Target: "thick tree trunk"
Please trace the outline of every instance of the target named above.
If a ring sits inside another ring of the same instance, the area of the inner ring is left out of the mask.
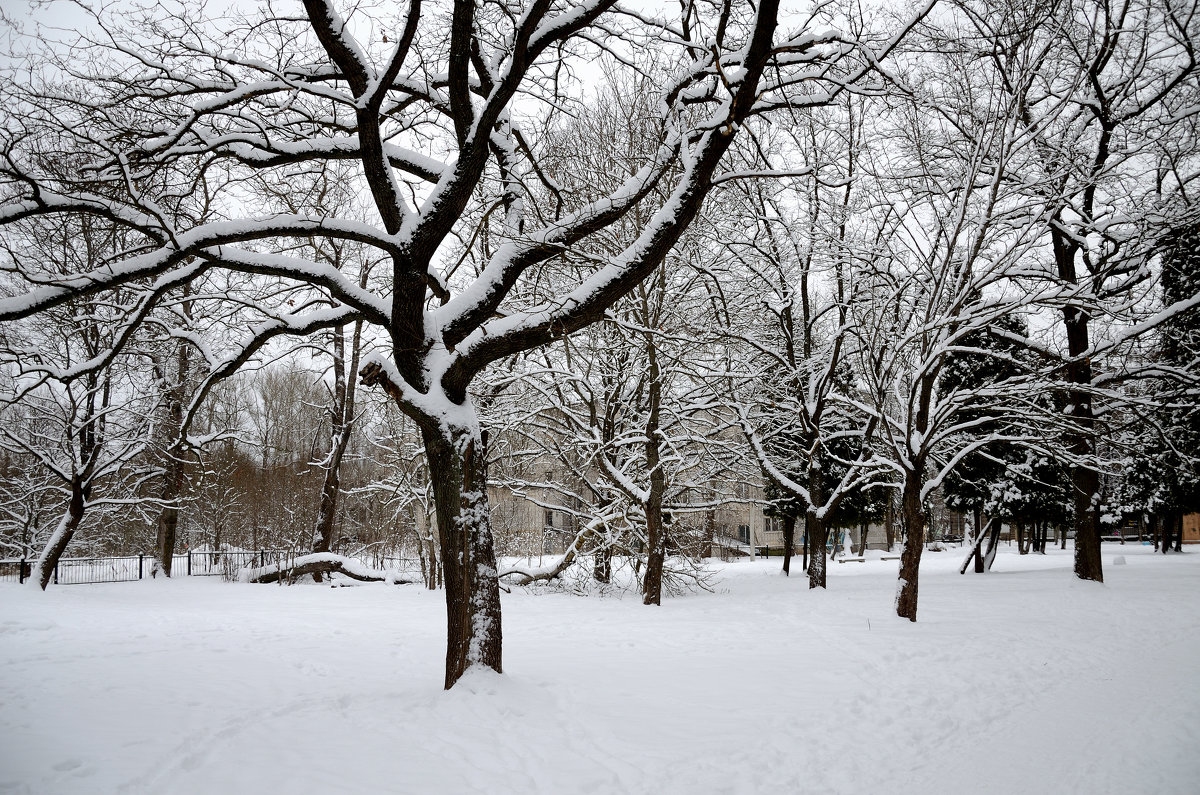
[[[430,466],[442,558],[442,574],[445,585],[448,623],[445,688],[450,689],[469,668],[480,666],[500,672],[502,668],[502,634],[498,574],[490,525],[486,478],[486,434],[473,427],[452,426],[444,422],[439,431],[423,429],[424,443]]]
[[[1068,391],[1067,414],[1076,426],[1071,435],[1070,446],[1077,459],[1085,461],[1094,451],[1094,413],[1088,388],[1092,382],[1091,360],[1085,355],[1089,348],[1089,317],[1083,307],[1068,305],[1062,309],[1069,354],[1073,358],[1067,369],[1067,380],[1077,387]],[[1097,469],[1080,462],[1071,469],[1074,503],[1076,540],[1074,566],[1076,577],[1103,582],[1100,541],[1099,504],[1100,478]],[[1074,258],[1079,246],[1059,226],[1053,226],[1051,235],[1058,276],[1071,284],[1078,284]]]
[[[905,536],[901,557],[896,606],[897,615],[915,622],[917,613],[919,566],[924,543],[925,527],[925,517],[921,501],[921,475],[918,469],[906,473],[902,497],[902,519],[904,524]]]
[[[787,513],[782,519],[783,523],[783,531],[784,557],[782,570],[784,574],[790,576],[790,566],[795,536],[796,517]]]
[[[648,542],[647,549],[646,568],[642,583],[643,605],[661,605],[663,572],[665,561],[665,534],[660,500],[651,498],[646,507],[646,519]]]
[[[167,376],[167,367],[156,363],[155,367],[161,382],[167,385],[167,432],[169,439],[160,495],[163,503],[162,513],[158,515],[158,532],[155,541],[155,560],[150,567],[150,575],[155,576],[160,572],[169,577],[175,557],[175,545],[179,530],[179,501],[184,493],[185,466],[180,445],[184,422],[184,406],[187,395],[187,379],[191,374],[192,364],[190,343],[177,341],[175,351],[174,372]],[[181,307],[188,322],[192,317],[192,302],[186,299]],[[184,295],[191,295],[191,287],[185,286]]]
[[[1174,550],[1177,552],[1182,552],[1183,525],[1184,515],[1182,512],[1177,512],[1176,527],[1174,542]]]
[[[827,571],[825,551],[828,538],[828,530],[822,518],[818,517],[816,510],[811,505],[807,510],[805,519],[806,537],[808,545],[811,550],[807,568],[810,588],[826,588],[826,577]]]
[[[168,452],[160,495],[164,505],[157,522],[156,558],[151,568],[151,575],[155,577],[159,571],[166,577],[171,577],[174,553],[176,548],[179,517],[179,500],[182,496],[185,476],[184,463],[177,448]]]
[[[1076,536],[1074,561],[1075,575],[1081,579],[1103,582],[1098,499],[1100,484],[1099,473],[1092,469],[1077,466],[1072,476],[1075,494],[1075,522]]]
[[[1016,540],[1019,554],[1024,555],[1029,552],[1026,535],[1024,527],[1024,523],[1019,520],[1015,522]]]
[[[333,446],[325,468],[321,491],[317,517],[314,530],[313,552],[329,552],[332,544],[340,491],[340,466],[347,448],[350,434],[347,428],[338,430],[333,438]]]
[[[151,574],[155,577],[160,570],[166,577],[172,576],[172,565],[176,546],[180,511],[179,501],[183,494],[185,481],[185,464],[180,446],[187,386],[191,368],[189,343],[177,342],[174,365],[174,372],[168,380],[165,367],[155,366],[162,382],[169,383],[165,391],[167,403],[167,426],[165,430],[170,435],[164,465],[164,474],[160,494],[164,507],[159,516],[157,531],[155,560],[151,567]],[[185,316],[191,320],[191,301],[184,301],[182,308]],[[190,288],[185,287],[184,295],[190,294]]]
[[[49,584],[58,563],[83,518],[86,504],[87,490],[77,479],[71,484],[72,494],[69,504],[57,527],[48,540],[38,559],[31,569],[29,581],[34,582],[44,591]]]

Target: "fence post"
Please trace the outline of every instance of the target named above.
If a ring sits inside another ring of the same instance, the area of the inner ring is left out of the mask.
[[[139,580],[143,579],[143,562],[144,554],[140,552],[138,556],[139,566]]]
[[[55,563],[53,574],[53,583],[57,585],[59,582],[59,565],[57,560]]]
[[[259,568],[265,566],[265,550],[259,549]]]
[[[192,572],[192,554],[190,550],[187,553],[187,576],[191,576]]]
[[[19,564],[19,584],[23,584],[25,577],[25,564],[26,562],[24,557],[22,557]]]

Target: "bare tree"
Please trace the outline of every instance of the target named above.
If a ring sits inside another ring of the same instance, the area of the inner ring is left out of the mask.
[[[135,327],[148,307],[210,269],[262,277],[244,287],[242,306],[258,319],[232,351],[209,356],[210,381],[232,373],[271,340],[362,322],[379,331],[385,351],[364,363],[364,384],[381,387],[420,427],[430,466],[445,571],[448,615],[447,688],[473,665],[501,670],[500,605],[486,491],[486,440],[468,392],[474,379],[489,364],[562,337],[600,319],[607,308],[654,270],[694,219],[738,131],[756,116],[793,104],[820,104],[869,71],[893,43],[844,69],[856,46],[840,36],[777,32],[778,2],[684,5],[678,19],[653,19],[608,0],[534,0],[519,10],[463,0],[429,10],[415,0],[394,30],[360,8],[345,16],[327,0],[304,0],[304,15],[212,20],[172,15],[164,9],[145,27],[130,19],[97,19],[95,29],[35,79],[5,80],[0,96],[23,120],[3,133],[4,220],[51,221],[62,214],[103,216],[141,236],[141,244],[100,269],[46,281],[26,270],[20,296],[0,304],[0,320],[30,317],[77,297],[128,287],[134,294],[122,306],[121,327]],[[529,112],[513,112],[519,97],[547,113],[580,108],[567,73],[584,52],[670,49],[671,75],[656,105],[657,149],[610,194],[563,213],[559,176],[542,169]],[[155,210],[156,197],[142,192],[148,178],[186,163],[219,164],[241,174],[322,159],[353,163],[373,200],[376,222],[283,211],[180,228]],[[552,298],[527,300],[529,282],[543,266],[625,218],[637,206],[646,222],[619,254],[584,270],[571,288]],[[257,250],[260,241],[311,236],[360,242],[387,256],[391,269],[366,290],[327,264]],[[454,238],[470,247],[481,219],[494,216],[499,245],[477,254],[475,274],[438,259]],[[89,184],[49,176],[38,162],[52,153],[81,161]],[[385,30],[392,38],[364,39],[354,31]]]
[[[1106,404],[1121,400],[1101,356],[1114,336],[1093,326],[1099,320],[1133,323],[1135,333],[1145,333],[1154,322],[1137,324],[1127,313],[1138,302],[1134,290],[1150,276],[1147,253],[1157,234],[1175,225],[1191,200],[1197,169],[1194,133],[1198,85],[1196,42],[1200,40],[1200,6],[1173,0],[1061,0],[1057,2],[982,4],[960,1],[952,5],[963,24],[950,35],[961,42],[956,48],[971,55],[975,67],[989,69],[987,79],[1011,101],[1011,114],[1028,142],[1021,165],[1009,164],[1015,178],[1031,187],[1029,201],[1041,207],[1054,276],[1066,287],[1060,308],[1065,336],[1064,387],[1070,401],[1065,414],[1075,421],[1070,443],[1076,538],[1075,575],[1082,579],[1102,581],[1100,550],[1101,470],[1097,446]]]

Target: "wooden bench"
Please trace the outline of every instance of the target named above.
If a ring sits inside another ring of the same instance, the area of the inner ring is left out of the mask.
[[[861,557],[840,557],[836,559],[838,563],[853,562],[865,562],[865,558]]]

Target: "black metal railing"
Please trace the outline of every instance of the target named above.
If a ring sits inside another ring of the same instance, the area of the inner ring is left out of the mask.
[[[279,563],[286,566],[288,562],[305,553],[292,550],[276,549],[272,550],[242,550],[196,551],[174,555],[172,563],[172,574],[176,576],[220,576],[229,581],[237,580],[240,570]],[[78,584],[135,581],[150,576],[154,558],[149,554],[121,556],[68,558],[60,558],[53,571],[51,578],[52,584]],[[394,569],[407,572],[420,572],[420,561],[416,558],[406,558],[374,554],[348,556],[374,569]],[[31,576],[35,561],[27,559],[0,559],[0,582],[13,580],[22,583]]]

